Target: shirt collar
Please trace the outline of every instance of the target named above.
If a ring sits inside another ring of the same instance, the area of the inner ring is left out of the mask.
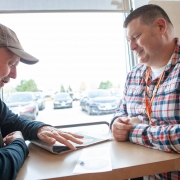
[[[175,49],[168,63],[167,62],[166,70],[167,70],[172,66],[173,66],[178,63],[180,62],[180,40],[177,38],[175,38],[175,40],[176,44]]]

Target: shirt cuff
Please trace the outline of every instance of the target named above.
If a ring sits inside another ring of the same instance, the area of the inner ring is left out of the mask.
[[[142,145],[144,144],[143,142],[143,138],[142,138],[144,130],[148,128],[149,126],[150,125],[142,124],[137,124],[137,126],[136,124],[130,132],[129,136],[129,140],[134,143]]]

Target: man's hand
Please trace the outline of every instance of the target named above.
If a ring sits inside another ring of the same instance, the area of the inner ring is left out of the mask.
[[[129,123],[130,124],[134,125],[139,124],[142,122],[136,117],[131,117]]]
[[[130,120],[128,117],[119,117],[117,118],[116,118],[112,126],[112,130],[113,138],[114,136],[115,140],[120,141],[126,141],[128,139],[130,130],[134,127],[133,126],[132,124],[129,124]]]
[[[20,131],[16,131],[14,132],[13,132],[9,134],[5,137],[3,139],[4,143],[7,145],[14,141],[15,139],[20,138],[24,140],[22,133]]]
[[[78,144],[82,144],[84,143],[77,138],[83,138],[83,136],[68,132],[66,132],[62,131],[50,126],[44,126],[39,129],[37,134],[38,138],[44,142],[48,143],[49,144],[55,144],[56,140],[57,141],[63,144],[64,144],[70,148],[70,149],[75,150],[76,150],[76,147],[69,142],[68,140],[69,140]]]

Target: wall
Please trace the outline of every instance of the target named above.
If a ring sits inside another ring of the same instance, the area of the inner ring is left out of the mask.
[[[170,18],[171,22],[173,23],[174,29],[175,37],[179,37],[180,39],[180,19],[179,21],[180,17],[179,19],[180,15],[180,0],[176,1],[164,1],[166,0],[156,1],[152,0],[148,2],[150,3],[148,4],[152,3],[150,4],[156,4],[162,7],[166,12]]]

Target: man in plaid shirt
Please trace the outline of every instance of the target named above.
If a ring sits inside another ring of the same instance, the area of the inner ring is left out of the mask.
[[[127,39],[130,45],[131,50],[135,53],[138,58],[140,63],[133,68],[131,72],[128,73],[124,89],[124,93],[116,112],[112,120],[111,125],[112,133],[116,141],[124,141],[129,140],[134,143],[139,144],[154,149],[161,150],[167,152],[173,152],[180,153],[180,43],[178,39],[174,37],[173,26],[165,11],[161,7],[151,4],[140,7],[129,14],[124,23],[124,28],[126,28],[127,35]],[[171,172],[164,172],[164,173],[150,176],[153,179],[180,179],[180,172],[179,170]]]

